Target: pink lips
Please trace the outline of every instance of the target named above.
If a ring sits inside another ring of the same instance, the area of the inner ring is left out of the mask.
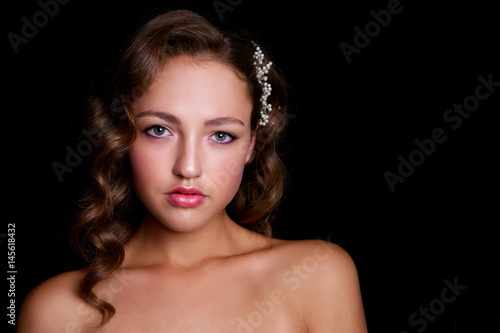
[[[193,187],[176,187],[170,191],[166,195],[166,197],[169,202],[175,206],[185,208],[194,208],[200,206],[204,201],[206,197],[201,191]]]

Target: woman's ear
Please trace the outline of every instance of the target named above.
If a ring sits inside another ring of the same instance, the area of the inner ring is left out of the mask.
[[[246,164],[250,163],[254,156],[254,151],[256,140],[257,135],[258,131],[256,128],[252,133],[251,141],[250,142],[247,153],[245,163]]]

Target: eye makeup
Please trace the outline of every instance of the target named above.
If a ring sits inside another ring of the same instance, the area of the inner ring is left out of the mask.
[[[160,125],[152,125],[145,128],[143,132],[149,136],[155,139],[159,139],[169,137],[173,135],[171,131],[166,126]],[[209,140],[217,144],[229,144],[233,142],[239,138],[235,134],[224,131],[216,131],[209,136]]]
[[[153,138],[162,138],[170,136],[172,136],[172,132],[166,127],[161,125],[151,125],[144,129],[143,132]]]
[[[228,144],[233,142],[239,138],[234,135],[234,134],[222,131],[218,131],[214,133],[209,137],[210,140],[218,144]],[[210,139],[210,138],[214,138],[212,139]]]

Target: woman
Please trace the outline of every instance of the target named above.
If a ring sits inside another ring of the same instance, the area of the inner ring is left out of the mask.
[[[28,295],[21,310],[18,326],[18,332],[365,332],[366,328],[356,270],[350,256],[339,247],[324,241],[286,241],[272,238],[269,220],[281,197],[283,184],[282,165],[275,151],[275,145],[284,127],[287,104],[285,83],[267,58],[251,37],[222,32],[198,15],[189,11],[175,11],[153,18],[138,30],[124,54],[109,90],[90,101],[90,129],[95,135],[94,182],[82,201],[82,210],[72,232],[72,241],[88,263],[87,268],[62,274],[45,281]]]

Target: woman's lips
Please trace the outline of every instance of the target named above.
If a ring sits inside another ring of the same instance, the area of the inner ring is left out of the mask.
[[[200,206],[204,201],[206,197],[203,192],[193,187],[176,187],[167,193],[166,197],[169,202],[175,206],[185,208],[194,208]]]

